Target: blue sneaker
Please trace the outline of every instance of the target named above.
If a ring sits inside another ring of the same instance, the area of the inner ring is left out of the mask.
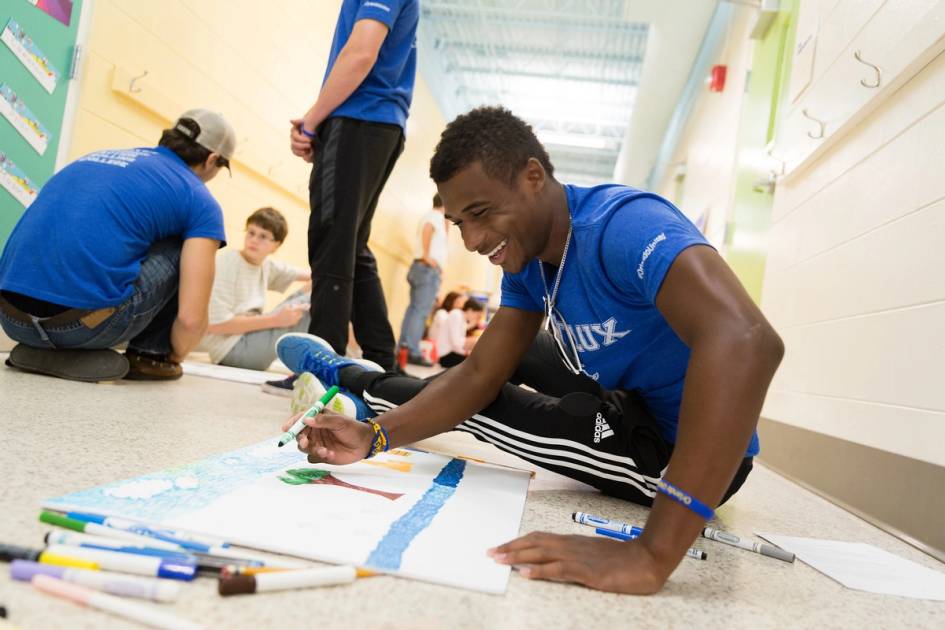
[[[294,332],[283,335],[276,341],[276,352],[279,359],[295,374],[310,372],[327,388],[338,384],[338,372],[340,368],[352,365],[356,365],[368,371],[383,372],[382,368],[374,362],[362,359],[352,359],[338,355],[327,342],[320,338],[311,334]]]

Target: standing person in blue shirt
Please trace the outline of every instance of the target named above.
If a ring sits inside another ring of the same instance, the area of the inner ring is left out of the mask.
[[[327,70],[318,98],[302,118],[291,121],[290,141],[293,154],[313,163],[310,185],[309,257],[313,282],[310,332],[325,339],[337,353],[345,354],[350,321],[365,358],[391,370],[395,363],[395,341],[374,256],[368,246],[371,222],[383,188],[403,148],[405,126],[413,91],[416,68],[416,32],[419,16],[418,0],[343,0],[332,44]]]
[[[51,178],[17,224],[0,258],[0,326],[17,343],[7,363],[24,370],[82,381],[97,381],[123,378],[167,380],[181,377],[180,361],[197,345],[206,329],[216,250],[226,241],[221,208],[205,185],[228,164],[235,147],[235,132],[220,114],[202,109],[186,111],[171,128],[163,132],[158,147],[100,151],[78,159]],[[110,349],[126,341],[128,345],[124,356]]]
[[[783,344],[725,262],[681,212],[659,196],[616,184],[585,188],[558,183],[547,154],[528,125],[502,108],[479,108],[457,118],[445,129],[431,163],[431,173],[445,204],[447,218],[459,226],[466,247],[485,256],[504,271],[501,306],[467,359],[429,382],[370,371],[336,355],[320,340],[295,332],[277,342],[279,356],[289,367],[314,373],[326,386],[338,384],[363,397],[381,415],[363,424],[329,412],[307,422],[297,444],[313,462],[348,463],[452,429],[465,431],[545,468],[587,483],[608,494],[653,507],[642,537],[627,543],[596,537],[532,533],[490,551],[497,562],[518,566],[525,577],[579,583],[596,589],[627,593],[654,593],[661,588],[718,505],[738,490],[750,471],[759,445],[754,431],[766,391],[783,353]],[[533,392],[510,383],[528,384]]]
[[[407,348],[407,363],[428,367],[434,364],[421,356],[420,343],[426,322],[435,304],[447,258],[447,225],[443,215],[445,211],[440,195],[436,194],[433,199],[433,209],[425,213],[418,223],[418,241],[414,251],[415,257],[408,272],[407,279],[410,286],[410,301],[405,313],[401,328],[399,346]]]

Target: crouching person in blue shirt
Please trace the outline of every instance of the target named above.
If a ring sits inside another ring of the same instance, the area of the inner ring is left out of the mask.
[[[235,132],[220,114],[200,109],[185,112],[172,128],[164,131],[157,147],[100,151],[80,158],[52,177],[18,222],[0,258],[0,326],[17,344],[6,363],[19,369],[80,381],[97,381],[124,378],[167,380],[181,377],[180,361],[198,344],[206,329],[216,250],[226,242],[221,208],[205,185],[224,167],[228,168],[235,146]],[[122,355],[111,348],[127,342],[127,351]]]
[[[337,384],[362,397],[380,416],[360,423],[328,411],[308,421],[297,442],[312,462],[345,464],[449,430],[462,430],[539,466],[592,485],[607,494],[653,508],[640,537],[627,543],[593,536],[532,533],[490,550],[496,562],[517,566],[524,577],[577,583],[605,591],[646,594],[659,591],[717,507],[741,487],[759,450],[755,428],[766,391],[783,354],[782,342],[718,253],[680,211],[659,196],[617,184],[586,188],[558,183],[548,155],[528,125],[502,108],[480,108],[457,118],[445,129],[430,166],[449,219],[460,228],[465,246],[504,270],[500,308],[465,361],[429,381],[378,372],[334,354],[322,340],[297,333],[284,336],[277,344],[280,358],[295,372],[311,371],[328,386]]]

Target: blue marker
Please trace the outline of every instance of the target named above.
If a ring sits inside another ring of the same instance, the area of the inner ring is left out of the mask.
[[[94,523],[176,544],[185,549],[206,553],[214,553],[217,549],[229,547],[228,543],[202,538],[198,538],[190,535],[168,530],[155,529],[143,524],[121,519],[80,512],[68,512],[67,517],[77,520]]]
[[[581,512],[574,512],[571,517],[576,523],[627,535],[635,537],[640,535],[644,532],[642,528],[618,521],[605,518]]]
[[[601,535],[624,541],[629,541],[638,538],[639,534],[626,534],[602,528],[595,528],[595,533]],[[703,560],[707,560],[707,554],[702,550],[691,548],[686,551],[686,556],[694,559]]]
[[[190,581],[197,575],[197,566],[193,562],[187,561],[182,558],[153,556],[143,555],[102,549],[55,544],[47,547],[46,551],[51,554],[83,559],[96,564],[101,569],[150,576]]]
[[[623,541],[630,541],[640,536],[643,532],[642,528],[624,523],[580,512],[572,513],[572,519],[577,523],[595,527],[595,533]],[[705,551],[690,547],[685,555],[695,559],[704,560],[708,559]]]
[[[56,544],[142,555],[173,559],[187,563],[195,563],[200,571],[218,572],[223,568],[230,565],[247,566],[262,566],[262,562],[254,560],[247,560],[223,557],[197,552],[188,553],[184,550],[171,550],[140,545],[135,545],[121,539],[113,539],[71,532],[51,531],[46,534],[45,539],[47,545]]]
[[[629,541],[634,539],[638,537],[637,535],[626,534],[598,527],[599,528],[595,528],[595,533],[601,535],[613,538],[618,540],[625,541]]]

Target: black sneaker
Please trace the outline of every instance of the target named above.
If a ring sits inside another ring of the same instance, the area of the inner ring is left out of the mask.
[[[7,361],[7,365],[27,371],[75,381],[92,382],[119,380],[125,376],[130,368],[126,357],[111,349],[92,350],[62,349],[47,349],[30,347],[19,343],[12,350]]]
[[[271,394],[284,397],[293,397],[293,388],[298,376],[297,374],[293,374],[284,379],[266,381],[261,387],[262,391]]]

